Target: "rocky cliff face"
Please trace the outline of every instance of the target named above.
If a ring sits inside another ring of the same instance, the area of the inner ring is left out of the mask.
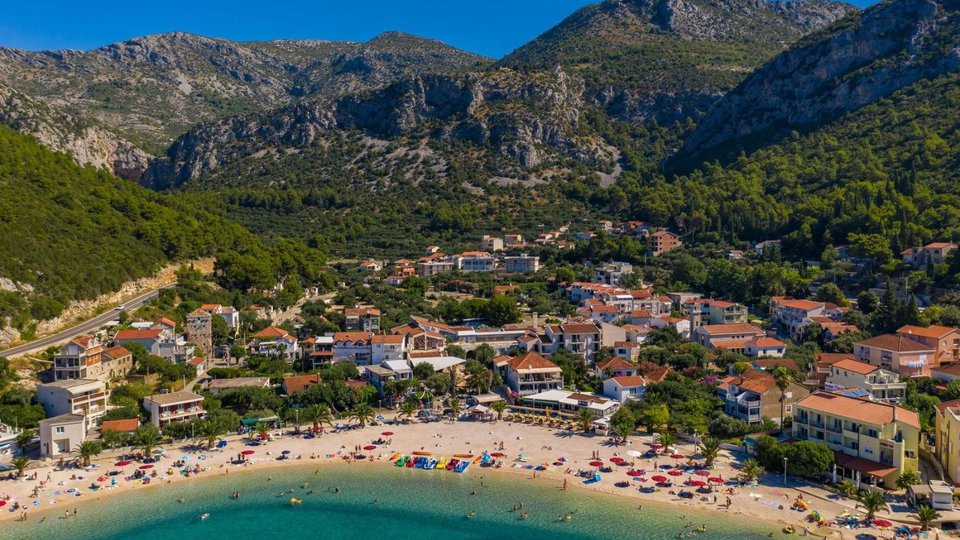
[[[31,136],[50,149],[72,155],[78,163],[108,170],[120,177],[132,180],[139,179],[144,173],[152,157],[129,142],[111,132],[63,113],[11,89],[0,85],[0,122]]]
[[[960,69],[960,4],[953,0],[894,0],[877,6],[856,17],[807,38],[793,49],[779,56],[749,77],[716,104],[688,140],[680,157],[688,157],[722,147],[733,153],[742,145],[750,146],[750,139],[778,137],[789,130],[817,125],[882,98],[923,78],[931,78]]]
[[[488,64],[488,59],[433,41],[397,33],[384,34],[366,43],[315,41],[306,40],[240,43],[182,33],[173,33],[138,38],[88,51],[56,51],[32,52],[0,47],[0,82],[71,115],[88,118],[134,142],[147,151],[158,152],[183,133],[201,121],[215,121],[228,116],[277,108],[294,102],[306,95],[336,96],[380,87],[407,75],[424,72],[456,72]]]
[[[430,138],[443,141],[466,141],[509,156],[525,167],[538,166],[552,151],[589,163],[608,163],[614,159],[598,140],[575,134],[583,104],[583,81],[558,69],[545,72],[523,73],[503,69],[481,74],[415,76],[370,93],[337,99],[305,102],[267,114],[251,115],[202,126],[184,135],[171,148],[166,157],[155,162],[145,177],[145,183],[157,187],[176,185],[200,176],[234,160],[282,147],[307,148],[334,130],[359,131],[378,138]]]
[[[736,85],[745,76],[804,35],[857,10],[848,4],[816,1],[766,2],[759,0],[608,0],[581,9],[550,30],[499,61],[497,65],[523,69],[543,69],[558,65],[584,77],[591,102],[604,106],[611,115],[628,120],[644,122],[652,120],[665,124],[688,118],[698,119],[719,96]]]

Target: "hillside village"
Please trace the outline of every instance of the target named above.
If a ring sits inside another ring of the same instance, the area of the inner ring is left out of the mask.
[[[45,459],[69,459],[90,440],[98,450],[134,445],[144,437],[186,438],[269,431],[272,426],[347,422],[350,418],[389,417],[427,421],[443,417],[493,418],[505,412],[606,434],[627,435],[640,426],[696,439],[711,437],[743,448],[773,471],[785,446],[806,440],[829,448],[831,479],[888,490],[901,490],[903,476],[960,482],[959,447],[942,442],[960,428],[960,367],[960,328],[925,323],[914,299],[888,290],[847,299],[825,283],[811,297],[768,296],[762,304],[749,305],[691,290],[671,290],[643,280],[634,264],[600,260],[571,273],[528,252],[540,243],[573,250],[595,234],[624,234],[642,238],[654,259],[682,247],[669,231],[650,231],[637,224],[600,223],[597,233],[551,232],[528,244],[520,235],[481,238],[477,250],[448,256],[432,245],[415,259],[336,264],[339,284],[301,288],[293,298],[288,283],[267,291],[226,291],[190,269],[181,270],[179,286],[143,308],[45,353],[29,413],[3,419],[4,448]],[[947,264],[955,254],[953,243],[933,243],[901,254],[904,269]],[[755,253],[727,253],[725,259],[739,263],[777,248],[774,242],[756,246]],[[427,302],[397,313],[397,294]],[[552,300],[533,311],[529,295],[546,290]],[[241,307],[214,301],[230,296],[246,304]],[[850,269],[865,263],[848,259]]]

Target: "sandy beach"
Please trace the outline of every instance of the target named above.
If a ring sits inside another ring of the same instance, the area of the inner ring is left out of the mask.
[[[628,445],[615,446],[605,437],[510,422],[462,422],[391,424],[329,433],[310,439],[275,433],[273,441],[254,447],[246,446],[246,439],[230,435],[226,447],[212,451],[196,447],[192,441],[164,446],[165,455],[146,472],[153,476],[149,485],[123,478],[134,473],[141,464],[136,461],[124,467],[114,466],[121,452],[105,453],[94,460],[92,468],[55,470],[55,462],[37,462],[26,473],[23,480],[0,480],[0,496],[8,502],[0,511],[0,521],[17,520],[26,506],[28,521],[76,508],[82,511],[84,503],[125,493],[214,476],[275,467],[342,462],[358,447],[368,458],[361,461],[366,466],[394,466],[388,459],[395,453],[430,452],[436,457],[465,453],[479,456],[483,451],[496,452],[503,445],[503,467],[478,469],[484,472],[521,475],[534,481],[634,498],[642,505],[644,500],[686,508],[731,513],[769,522],[773,531],[789,523],[801,531],[807,526],[814,534],[825,535],[830,531],[815,528],[804,520],[806,513],[790,510],[790,504],[801,494],[798,490],[775,485],[744,487],[724,485],[722,489],[733,488],[730,507],[726,505],[727,494],[696,495],[693,499],[682,499],[674,493],[682,488],[687,475],[672,477],[674,486],[648,494],[637,489],[654,483],[633,481],[625,474],[631,467],[613,465],[613,472],[603,474],[600,482],[585,484],[577,471],[597,469],[589,464],[596,452],[607,465],[612,457],[621,456],[636,469],[646,470],[646,476],[656,475],[653,464],[681,464],[695,454],[692,444],[680,444],[677,449],[685,458],[678,461],[662,454],[655,459],[628,457],[629,450],[647,451],[652,440],[649,436],[633,437]],[[849,508],[834,501],[803,496],[811,506],[828,519]],[[735,459],[724,450],[710,474],[728,479],[736,478]],[[866,529],[845,530],[833,529],[834,536],[850,538],[865,532],[892,537],[892,532]],[[172,464],[188,455],[187,466],[200,468],[200,472],[186,477]],[[361,449],[378,439],[390,440],[390,444],[381,444],[369,452]],[[243,450],[253,451],[242,465],[233,463]],[[525,467],[549,464],[546,470],[536,472]],[[620,481],[631,481],[629,489],[615,486]],[[95,492],[90,489],[92,482],[104,486]],[[529,460],[523,463],[516,461],[521,453]],[[13,502],[19,502],[21,510],[12,511]],[[561,457],[565,460],[564,466],[553,466]],[[278,460],[285,450],[290,459]],[[122,474],[110,476],[108,472],[120,470]],[[111,478],[117,478],[117,485],[111,486]],[[81,491],[81,496],[71,493],[71,489]],[[42,484],[37,497],[32,494]]]

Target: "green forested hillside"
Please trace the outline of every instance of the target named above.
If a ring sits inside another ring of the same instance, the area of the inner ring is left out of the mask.
[[[14,326],[22,326],[29,318],[44,319],[57,315],[70,300],[92,297],[115,289],[126,280],[149,275],[170,261],[213,254],[226,249],[246,251],[261,249],[259,241],[239,225],[191,204],[186,198],[158,194],[94,168],[80,168],[68,155],[52,153],[30,138],[0,126],[0,277],[19,284],[18,291],[0,290],[0,317],[10,317]]]
[[[640,186],[628,194],[636,203],[639,211],[677,202],[682,193],[682,213],[696,229],[749,239],[784,238],[784,248],[799,254],[816,256],[826,243],[846,244],[851,233],[876,233],[889,240],[894,251],[934,239],[956,239],[960,234],[960,75],[955,73],[932,80],[924,80],[809,133],[797,134],[724,167],[714,165],[676,180],[669,188],[662,184]]]

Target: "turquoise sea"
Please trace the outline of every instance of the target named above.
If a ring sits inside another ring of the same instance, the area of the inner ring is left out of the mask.
[[[216,540],[318,538],[333,540],[367,540],[381,538],[393,540],[483,540],[507,538],[565,540],[620,539],[676,539],[679,533],[686,533],[688,521],[707,524],[707,532],[683,537],[713,540],[763,538],[776,527],[738,516],[643,502],[643,510],[637,510],[637,501],[576,489],[562,491],[556,481],[526,478],[507,474],[486,474],[479,467],[464,474],[389,467],[336,464],[243,472],[171,485],[162,485],[77,505],[80,515],[63,520],[60,514],[67,506],[42,514],[35,512],[27,523],[8,522],[0,526],[0,540],[69,538],[73,540]],[[512,507],[521,501],[529,517],[522,521]],[[291,495],[303,500],[301,507],[288,504]],[[559,515],[573,512],[571,521],[559,521]],[[230,495],[237,490],[242,496],[235,501]],[[201,513],[210,513],[206,521],[198,519]]]

